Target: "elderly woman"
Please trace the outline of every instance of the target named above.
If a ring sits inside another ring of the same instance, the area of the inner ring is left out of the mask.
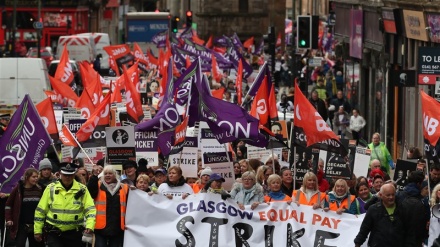
[[[355,196],[349,194],[349,188],[347,182],[343,179],[338,179],[335,183],[334,187],[332,191],[328,193],[324,207],[324,211],[330,210],[334,211],[338,214],[347,213],[354,214],[356,213],[356,209]]]
[[[239,205],[240,209],[244,210],[244,205],[251,205],[251,210],[255,209],[258,205],[264,201],[264,195],[262,186],[256,183],[256,178],[255,173],[251,171],[248,171],[242,174],[242,183],[236,183],[230,193],[233,200]]]
[[[121,183],[118,173],[113,166],[109,165],[104,167],[103,172],[103,176],[99,178],[95,175],[92,175],[87,185],[90,194],[95,201],[96,209],[95,240],[95,246],[122,246],[125,227],[125,218],[128,193],[128,185]]]
[[[372,137],[372,141],[368,146],[368,147],[371,151],[371,155],[370,162],[374,160],[374,159],[378,159],[379,160],[381,165],[385,170],[388,175],[390,172],[390,168],[394,169],[394,163],[388,150],[384,142],[380,142],[381,138],[379,133],[374,133]]]
[[[15,240],[17,247],[26,247],[26,240],[28,239],[29,243],[29,247],[45,246],[42,242],[37,242],[34,237],[33,229],[34,219],[34,213],[36,209],[43,192],[41,187],[37,184],[38,180],[38,172],[35,168],[30,168],[25,171],[24,180],[19,181],[17,185],[12,191],[6,203],[5,212],[6,225],[9,227],[9,231],[11,238]]]
[[[323,208],[326,196],[326,194],[319,191],[318,183],[318,179],[316,175],[312,172],[307,172],[304,176],[302,185],[300,189],[293,191],[292,197],[294,202],[298,204],[313,206],[313,209]]]
[[[276,174],[273,174],[268,177],[267,182],[269,188],[269,192],[268,194],[264,196],[264,201],[268,203],[272,202],[281,201],[285,201],[289,203],[292,201],[291,197],[282,192],[281,189],[282,180],[280,176]]]
[[[166,182],[162,183],[159,187],[158,190],[158,194],[164,195],[168,198],[171,199],[175,196],[181,196],[184,200],[188,195],[193,194],[193,189],[187,184],[185,179],[182,174],[182,170],[180,167],[176,166],[171,166],[168,171],[168,176]]]

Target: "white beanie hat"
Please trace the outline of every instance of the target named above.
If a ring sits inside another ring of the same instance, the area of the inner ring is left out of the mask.
[[[210,167],[205,167],[201,172],[200,176],[206,175],[210,175],[209,176],[213,173]]]
[[[52,169],[52,165],[49,159],[47,158],[42,159],[39,163],[39,171],[43,170],[44,169],[48,169],[46,168]]]

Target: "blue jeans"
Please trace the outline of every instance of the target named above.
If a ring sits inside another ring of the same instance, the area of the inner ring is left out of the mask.
[[[121,234],[114,236],[108,237],[98,234],[95,233],[95,247],[122,247],[123,245],[123,235]]]

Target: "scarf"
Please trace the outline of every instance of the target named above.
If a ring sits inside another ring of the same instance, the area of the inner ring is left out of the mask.
[[[106,187],[108,191],[112,196],[115,195],[116,192],[119,191],[120,183],[120,181],[118,180],[115,182],[107,184],[104,180],[102,180],[102,184]]]
[[[344,199],[348,197],[348,193],[343,194],[345,195],[339,196],[333,191],[332,191],[328,193],[330,194],[329,195],[331,194],[333,198],[330,199],[330,201],[336,201],[338,206],[339,208],[339,206]],[[335,200],[332,200],[333,199]]]
[[[223,192],[223,188],[218,189],[208,188],[207,192],[209,193],[220,194]]]
[[[256,188],[255,184],[254,186],[249,189],[245,189],[244,186],[242,189],[244,193],[243,204],[246,205],[247,205],[247,204],[250,200],[252,196],[254,191]]]
[[[282,201],[285,197],[286,196],[281,190],[279,191],[274,192],[270,191],[268,194],[268,196],[272,199],[273,199],[277,201]]]

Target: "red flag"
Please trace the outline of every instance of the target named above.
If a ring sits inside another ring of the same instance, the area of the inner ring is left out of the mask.
[[[65,124],[63,124],[62,129],[59,133],[60,140],[61,140],[64,145],[69,146],[77,147],[78,145],[76,141],[75,142],[75,138],[67,127],[67,125]]]
[[[115,72],[117,76],[120,76],[120,73],[119,68],[113,56],[109,55],[109,64],[111,69]]]
[[[156,66],[158,65],[158,59],[155,57],[154,56],[151,52],[151,51],[148,47],[147,51],[147,55],[150,62],[150,64],[152,64]]]
[[[71,88],[70,86],[50,76],[49,75],[50,82],[53,89],[57,95],[58,102],[62,103],[67,106],[74,107],[78,98],[78,97],[75,93]]]
[[[294,109],[294,125],[303,129],[304,133],[307,137],[307,146],[320,142],[331,139],[335,139],[339,141],[339,137],[335,134],[303,94],[297,84],[295,84]]]
[[[254,37],[252,36],[243,43],[243,47],[246,47],[244,48],[250,49],[251,47],[254,43]]]
[[[213,44],[213,37],[211,34],[208,40],[205,45],[205,47],[209,48],[210,50],[212,48]]]
[[[223,99],[223,95],[225,91],[225,88],[223,87],[220,88],[215,90],[211,90],[211,92],[212,96],[218,99]]]
[[[55,92],[48,90],[46,90],[44,91],[47,97],[52,99],[50,100],[53,102],[58,102],[57,99],[57,94]]]
[[[150,67],[150,63],[148,59],[144,54],[142,50],[139,45],[135,42],[134,41],[133,52],[135,57],[139,63],[139,67],[146,72]]]
[[[192,38],[192,39],[194,42],[195,43],[201,45],[205,44],[204,43],[204,40],[200,39],[194,31]]]
[[[186,116],[184,120],[176,127],[175,131],[174,140],[175,138],[174,145],[175,146],[180,143],[184,142],[186,134],[186,131],[188,123],[188,116]]]
[[[64,45],[63,51],[61,56],[60,61],[57,67],[54,77],[55,78],[68,85],[70,85],[73,80],[74,80],[74,76],[72,66],[69,61],[68,51],[67,50],[66,45]]]
[[[213,54],[212,57],[212,75],[214,79],[217,83],[221,83],[222,77],[223,76],[218,67],[218,64],[215,56]]]
[[[437,143],[440,137],[440,128],[439,124],[440,108],[440,103],[433,98],[428,95],[423,91],[421,90],[420,94],[421,94],[422,111],[423,123],[423,134],[425,139],[427,139],[432,146],[436,146]]]
[[[277,47],[281,46],[282,42],[282,36],[280,32],[279,31],[278,36],[276,42],[276,47]]]
[[[268,91],[268,87],[267,76],[265,76],[261,85],[255,96],[251,107],[250,114],[258,119],[259,119],[260,125],[265,125],[267,124],[269,120],[268,99],[269,92]]]
[[[45,127],[49,134],[50,135],[57,134],[58,132],[55,116],[54,112],[51,98],[46,98],[46,99],[42,101],[36,105],[36,108]]]
[[[130,77],[128,74],[127,70],[124,69],[124,73],[123,74],[125,82],[126,94],[126,106],[127,112],[134,122],[139,123],[139,122],[144,116],[139,92],[138,94],[132,81],[129,79]]]
[[[109,117],[109,106],[111,94],[107,94],[103,101],[100,104],[95,110],[93,114],[90,117],[82,126],[78,131],[76,134],[77,139],[79,142],[83,142],[87,140],[93,132],[97,125],[101,117]]]
[[[87,88],[85,88],[76,104],[76,108],[80,108],[81,114],[81,115],[84,119],[88,119],[95,110],[95,106],[90,97],[88,91],[87,93]]]
[[[278,112],[276,102],[275,90],[275,86],[274,83],[272,83],[269,95],[268,104],[270,119],[273,121],[278,121]]]
[[[243,82],[242,84],[243,76],[243,68],[242,59],[240,59],[239,62],[237,72],[236,81],[235,86],[236,84],[237,96],[237,101],[238,105],[241,105],[242,103],[242,95],[243,89],[242,91]]]
[[[111,103],[122,103],[121,86],[119,82],[115,82],[114,84],[114,88],[112,92],[111,93]]]

